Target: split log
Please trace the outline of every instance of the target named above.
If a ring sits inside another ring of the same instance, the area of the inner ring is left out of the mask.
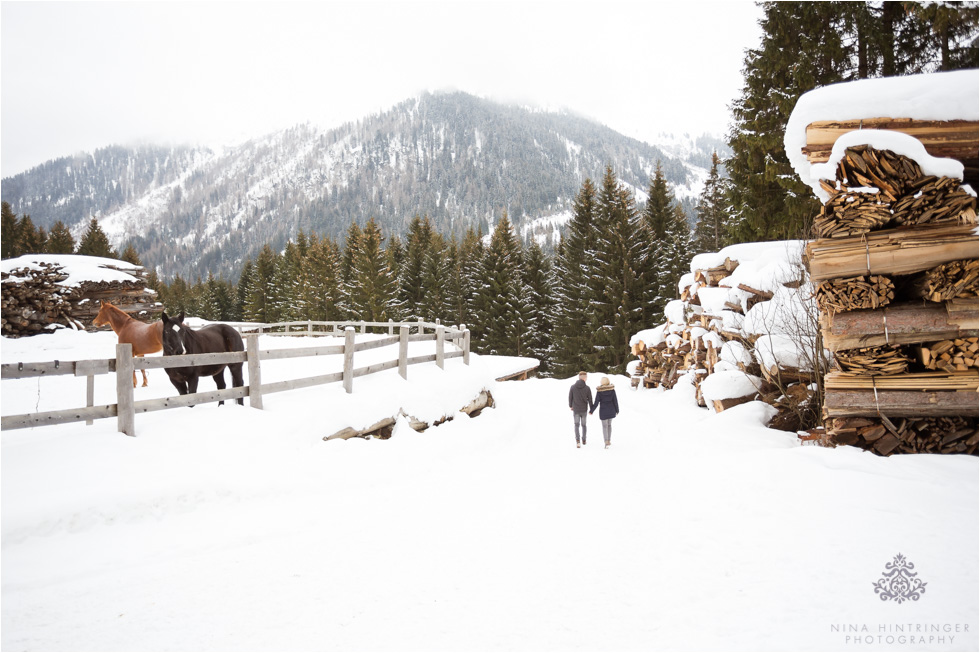
[[[907,274],[924,271],[950,261],[977,257],[978,239],[973,225],[928,225],[915,227],[903,227],[881,231],[859,236],[811,241],[806,248],[806,257],[812,281],[876,274],[880,275]]]
[[[881,200],[878,194],[859,192],[842,191],[833,193],[831,199],[823,205],[820,213],[814,221],[813,233],[818,238],[838,238],[867,233],[885,227],[891,223],[893,219],[890,202]]]
[[[978,455],[978,423],[976,419],[965,417],[936,417],[887,419],[859,417],[834,418],[828,423],[826,432],[830,441],[835,444],[856,446],[881,455],[889,455],[893,453],[958,453]]]
[[[894,344],[911,344],[950,339],[977,337],[980,329],[976,301],[956,299],[940,304],[896,304],[883,309],[854,311],[820,316],[820,323],[825,347],[834,352],[846,349]]]
[[[978,338],[963,338],[927,343],[913,348],[916,358],[928,370],[943,370],[948,372],[963,371],[977,367],[978,361]]]
[[[963,372],[923,372],[892,376],[874,377],[846,372],[833,372],[825,375],[824,382],[826,390],[872,390],[876,389],[879,393],[884,390],[910,391],[914,390],[927,391],[958,391],[968,393],[976,393],[978,389],[978,374],[976,370],[970,370]]]
[[[833,313],[863,309],[875,309],[889,304],[895,299],[895,286],[891,279],[882,275],[873,275],[848,278],[823,280],[817,287],[816,294],[816,299],[819,309],[826,313]]]
[[[921,142],[930,155],[941,158],[968,159],[977,159],[977,147],[978,121],[957,120],[943,121],[921,120],[909,118],[877,117],[865,119],[844,121],[815,121],[806,127],[806,145],[802,150],[810,163],[823,163],[828,161],[834,144],[842,134],[861,129],[889,130],[904,133],[915,137]]]
[[[929,301],[938,302],[956,298],[977,297],[980,289],[980,262],[976,259],[952,261],[942,264],[922,274],[913,284],[915,294]]]
[[[893,375],[906,373],[912,360],[903,347],[897,346],[881,346],[875,347],[838,351],[835,355],[836,362],[843,371],[866,376],[877,375]]]
[[[824,397],[824,418],[864,416],[871,417],[883,414],[893,417],[970,416],[977,416],[980,396],[977,392],[903,390],[874,390],[869,388],[864,390],[852,389],[826,389]]]

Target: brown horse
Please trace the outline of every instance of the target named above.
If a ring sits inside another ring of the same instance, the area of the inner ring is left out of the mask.
[[[118,337],[118,344],[132,344],[134,356],[141,356],[161,351],[163,347],[162,340],[163,322],[159,320],[148,324],[133,318],[117,307],[103,300],[98,314],[93,321],[94,326],[101,326],[109,324]],[[143,378],[143,387],[148,386],[146,370],[141,370]],[[134,370],[133,377],[133,385],[137,387],[137,378]]]

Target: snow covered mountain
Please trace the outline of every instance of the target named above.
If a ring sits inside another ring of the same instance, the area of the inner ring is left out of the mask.
[[[35,224],[48,228],[59,219],[80,233],[93,215],[117,247],[132,241],[145,263],[167,277],[177,273],[191,279],[211,272],[235,278],[245,258],[253,257],[266,242],[278,249],[301,229],[341,237],[351,222],[377,218],[388,234],[401,233],[413,216],[427,214],[445,234],[478,225],[486,233],[505,210],[527,239],[533,236],[546,245],[556,238],[584,178],[600,179],[606,166],[611,164],[620,180],[634,189],[640,202],[645,201],[649,180],[659,160],[677,196],[690,211],[706,177],[712,150],[726,150],[721,138],[665,135],[662,147],[640,142],[575,114],[535,111],[455,92],[420,95],[385,112],[331,130],[304,123],[221,151],[192,147],[113,147],[52,161],[2,182],[2,196],[17,214],[30,214]]]

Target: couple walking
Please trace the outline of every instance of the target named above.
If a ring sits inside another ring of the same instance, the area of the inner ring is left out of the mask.
[[[592,414],[599,406],[605,447],[609,447],[611,443],[611,429],[612,419],[618,415],[619,411],[618,399],[614,387],[606,376],[602,378],[602,382],[596,389],[596,395],[593,402],[591,389],[586,385],[587,373],[583,371],[578,374],[578,379],[571,387],[569,393],[569,406],[573,413],[576,442],[578,448],[586,444],[586,413]]]

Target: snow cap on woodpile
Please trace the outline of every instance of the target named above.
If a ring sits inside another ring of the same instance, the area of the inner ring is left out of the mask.
[[[825,203],[829,198],[819,185],[819,179],[811,173],[811,165],[802,150],[806,145],[806,129],[811,123],[821,121],[845,121],[878,118],[904,118],[934,121],[961,120],[980,120],[980,105],[977,100],[980,95],[980,76],[975,69],[951,72],[869,79],[835,84],[812,90],[800,97],[788,121],[784,136],[784,146],[791,165],[802,180],[813,188],[816,195]]]
[[[144,268],[121,260],[93,256],[58,254],[28,254],[15,258],[3,260],[0,266],[2,273],[11,274],[4,282],[16,282],[20,279],[11,273],[16,270],[24,269],[40,270],[43,265],[58,265],[68,277],[57,285],[68,287],[75,287],[88,282],[117,282],[143,284],[142,280],[136,275]]]

